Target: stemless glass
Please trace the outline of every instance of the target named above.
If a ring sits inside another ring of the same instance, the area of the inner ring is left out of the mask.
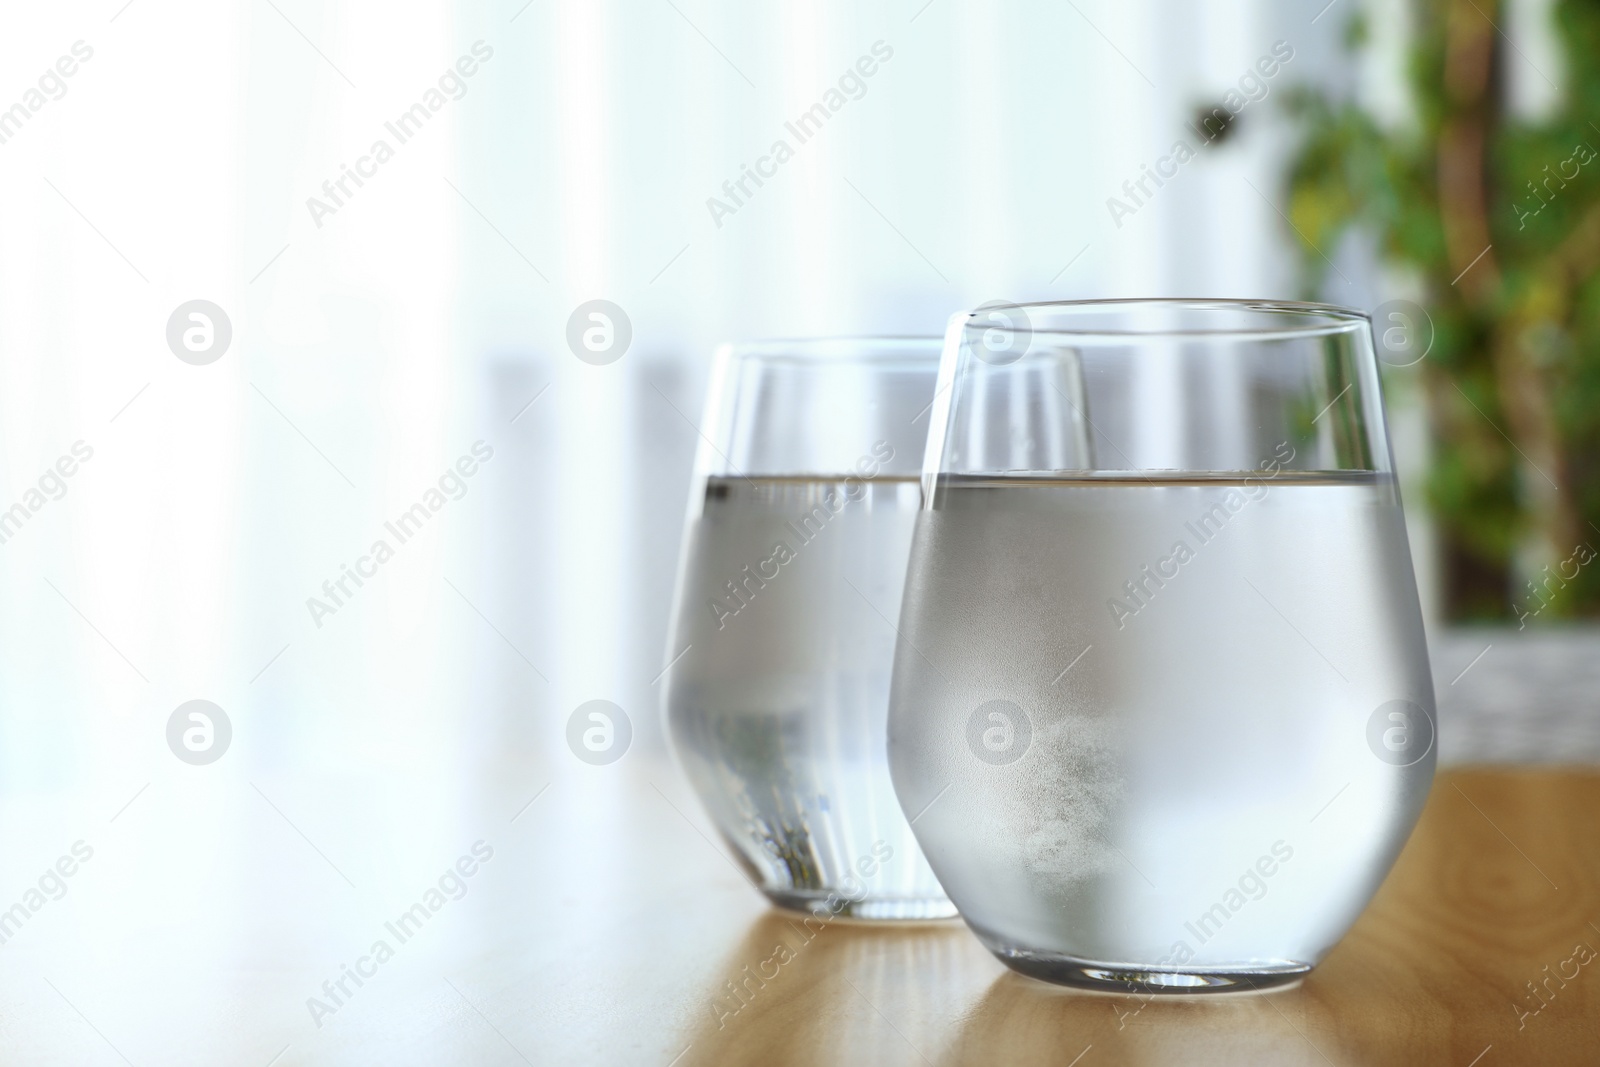
[[[1383,414],[1369,320],[1359,312],[1325,305],[1217,300],[1140,300],[1008,305],[955,317],[946,338],[896,652],[888,741],[893,782],[934,871],[974,932],[1008,967],[1041,979],[1108,990],[1185,992],[1261,988],[1296,980],[1324,957],[1376,891],[1417,820],[1434,772],[1434,698],[1422,623]]]
[[[920,506],[920,464],[940,357],[940,339],[934,337],[840,339],[727,346],[719,351],[707,399],[679,577],[665,701],[668,729],[678,759],[712,819],[755,885],[780,907],[870,919],[930,919],[956,914],[918,848],[888,779],[885,738],[894,637],[912,532]]]

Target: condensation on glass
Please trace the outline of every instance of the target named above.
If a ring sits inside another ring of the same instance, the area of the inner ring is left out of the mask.
[[[1003,306],[956,317],[947,335],[923,468],[924,507],[915,527],[893,678],[889,747],[893,780],[906,811],[922,811],[914,830],[942,884],[976,934],[1006,964],[1035,978],[1112,990],[1205,991],[1260,988],[1297,980],[1321,960],[1369,901],[1412,829],[1433,778],[1434,700],[1419,607],[1385,425],[1369,322],[1361,313],[1322,305],[1235,301],[1148,300]]]
[[[724,347],[718,354],[707,399],[679,578],[665,699],[668,730],[677,758],[724,839],[753,883],[779,906],[852,918],[926,920],[955,914],[920,850],[889,783],[885,747],[890,671],[910,539],[920,506],[920,468],[940,353],[939,338],[855,338]]]

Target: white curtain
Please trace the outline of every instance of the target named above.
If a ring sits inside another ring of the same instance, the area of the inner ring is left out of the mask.
[[[426,775],[440,747],[487,744],[550,754],[577,703],[609,698],[633,717],[637,745],[658,746],[658,674],[705,367],[718,340],[854,332],[936,333],[950,313],[985,300],[1141,295],[1296,296],[1279,174],[1288,139],[1275,105],[1294,80],[1341,77],[1337,40],[1356,0],[1322,3],[900,0],[891,3],[503,0],[446,6],[258,0],[210,4],[112,0],[88,5],[29,5],[0,11],[0,106],[28,110],[0,147],[0,473],[8,508],[80,439],[95,455],[0,548],[0,722],[17,744],[0,745],[0,771],[23,778],[102,771],[136,787],[122,756],[178,703],[201,695],[287,739],[247,757],[263,770],[364,761]],[[206,367],[179,361],[164,336],[173,309],[194,298],[216,302],[232,321],[232,347]],[[566,342],[569,315],[592,298],[616,302],[633,326],[627,354],[605,367],[579,361]],[[494,455],[385,563],[359,561],[480,440]],[[1227,141],[1205,148],[1189,122],[1234,89],[1246,100]],[[35,111],[25,94],[81,40],[93,54]],[[322,590],[348,567],[377,569],[334,602]],[[1281,41],[1294,53],[1271,77],[1251,74]],[[1182,139],[1198,153],[1180,166],[1161,162]],[[1158,188],[1147,169],[1174,171]]]

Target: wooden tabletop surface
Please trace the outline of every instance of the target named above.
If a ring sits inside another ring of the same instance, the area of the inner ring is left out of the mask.
[[[1459,770],[1441,771],[1419,826],[1373,904],[1324,963],[1297,987],[1276,993],[1147,999],[1060,990],[1007,972],[962,928],[829,928],[726,1026],[701,1025],[684,1063],[754,1064],[915,1063],[946,1064],[1451,1064],[1600,1064],[1600,776],[1580,771]],[[726,964],[730,972],[768,955],[770,942],[793,936],[775,913],[753,922]]]
[[[873,1065],[1040,1064],[1504,1065],[1600,1064],[1600,775],[1573,768],[1443,770],[1418,828],[1374,903],[1320,967],[1299,986],[1274,993],[1150,999],[1062,990],[1009,973],[957,922],[901,926],[830,924],[807,942],[741,878],[667,759],[636,751],[608,767],[500,756],[462,760],[455,775],[275,773],[244,758],[195,769],[169,759],[147,787],[87,783],[73,794],[0,796],[0,909],[12,904],[81,837],[91,852],[0,945],[0,1064],[276,1066],[369,1064]],[[473,855],[422,929],[400,941],[389,925]],[[785,942],[794,956],[744,1003],[729,996],[729,986]],[[349,966],[368,973],[336,998],[324,992]],[[379,962],[366,955],[382,940],[393,954]]]

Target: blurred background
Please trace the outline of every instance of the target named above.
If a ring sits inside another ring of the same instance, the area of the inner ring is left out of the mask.
[[[1600,434],[1595,150],[1600,18],[1590,3],[1516,2],[1105,4],[788,4],[467,2],[421,9],[279,0],[209,5],[136,1],[12,9],[4,15],[0,182],[9,208],[0,258],[0,488],[9,507],[80,439],[95,457],[0,547],[0,634],[13,645],[82,625],[68,599],[127,655],[87,655],[66,695],[51,657],[7,658],[4,691],[93,701],[114,732],[132,729],[150,690],[243,685],[329,745],[361,718],[322,682],[331,663],[392,723],[438,692],[471,693],[484,672],[504,676],[461,709],[534,749],[562,710],[597,696],[636,710],[640,743],[661,743],[654,708],[687,481],[709,356],[719,340],[856,332],[937,333],[950,312],[986,301],[1168,294],[1313,298],[1384,311],[1379,327],[1407,336],[1385,360],[1394,436],[1413,513],[1414,549],[1431,623],[1510,623],[1502,648],[1596,610]],[[308,600],[479,439],[496,460],[348,609],[316,620]],[[201,368],[175,360],[164,334],[169,315],[194,298],[215,302],[233,328],[226,354]],[[566,337],[575,308],[609,299],[632,327],[623,357],[600,367],[576,359]],[[475,646],[490,640],[466,679],[422,674],[448,645]],[[426,751],[450,725],[422,714],[393,749]],[[16,729],[41,712],[31,699],[5,709]]]
[[[1167,295],[1319,299],[1380,312],[1391,419],[1435,654],[1445,759],[1600,760],[1600,646],[1584,623],[1600,609],[1600,205],[1600,6],[1575,0],[1210,0],[1207,4],[943,0],[737,4],[703,0],[466,0],[442,6],[313,0],[101,0],[0,10],[0,516],[0,762],[14,844],[36,833],[44,797],[103,818],[129,798],[218,823],[288,788],[287,817],[393,800],[411,821],[328,820],[303,835],[357,868],[434,818],[482,753],[516,760],[512,807],[570,761],[562,731],[577,704],[605,698],[630,714],[638,752],[662,752],[658,682],[703,388],[713,347],[724,340],[844,333],[939,333],[951,312],[988,301]],[[240,787],[220,797],[171,758],[162,730],[173,707],[201,696],[228,709],[237,748],[217,769]],[[581,360],[569,338],[591,300],[614,303],[629,340],[610,363]],[[203,362],[178,357],[186,303],[211,301],[230,327]],[[445,501],[402,542],[385,531],[432,491]],[[157,909],[164,890],[129,873],[117,891]],[[176,846],[149,868],[170,874],[201,858]],[[601,783],[564,804],[622,805]]]

